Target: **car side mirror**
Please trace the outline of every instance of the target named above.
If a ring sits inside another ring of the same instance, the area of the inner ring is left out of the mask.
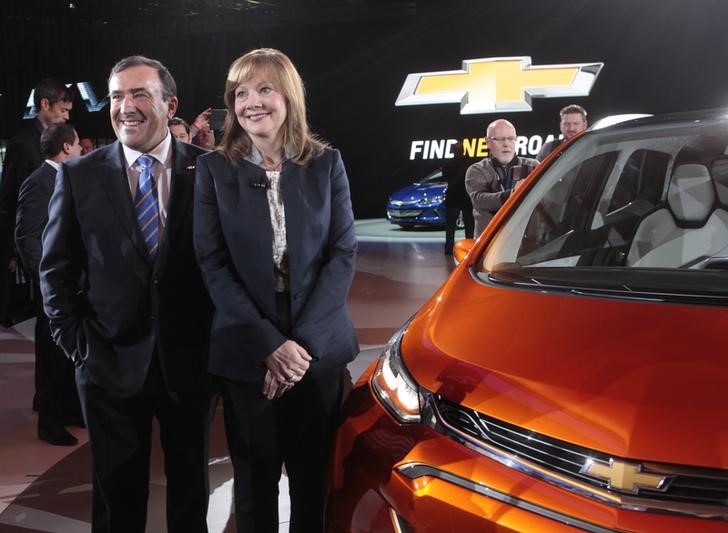
[[[473,247],[475,243],[475,239],[468,238],[456,242],[453,248],[455,262],[459,264],[463,261]]]

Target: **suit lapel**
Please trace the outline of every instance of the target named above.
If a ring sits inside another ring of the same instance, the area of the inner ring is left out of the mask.
[[[167,219],[163,237],[157,258],[155,270],[161,273],[165,268],[170,248],[174,245],[175,240],[181,229],[184,217],[192,210],[191,202],[194,185],[195,159],[193,155],[189,154],[183,144],[173,140],[171,147],[173,151],[169,198],[167,208]]]
[[[102,163],[103,167],[99,171],[99,175],[103,181],[103,186],[107,193],[110,202],[121,224],[135,247],[142,257],[147,261],[148,253],[144,240],[138,227],[126,169],[126,162],[121,144],[117,141],[106,149],[105,157]]]
[[[233,234],[241,236],[238,243],[229,243],[231,250],[237,257],[236,263],[243,269],[251,273],[250,278],[257,287],[251,287],[251,292],[259,295],[264,300],[260,303],[268,316],[275,316],[276,312],[273,290],[257,290],[261,287],[273,287],[273,265],[272,250],[273,234],[266,189],[250,187],[251,180],[256,180],[265,173],[261,168],[247,161],[237,163],[235,179],[238,190],[238,200],[236,205],[226,202],[232,215],[232,220],[237,226]]]
[[[286,232],[289,266],[289,282],[291,289],[299,286],[296,276],[300,271],[294,263],[296,258],[301,257],[302,238],[304,199],[304,175],[301,166],[286,161],[282,169],[281,179],[285,210]]]

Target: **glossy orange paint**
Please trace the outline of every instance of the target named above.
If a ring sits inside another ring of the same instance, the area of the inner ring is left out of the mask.
[[[409,372],[421,387],[490,416],[569,442],[617,456],[676,464],[728,468],[728,434],[716,434],[715,425],[728,409],[728,397],[723,386],[728,370],[728,358],[714,346],[721,346],[728,312],[722,307],[686,306],[541,293],[494,286],[477,280],[465,262],[417,314],[404,335],[401,354]],[[388,512],[391,507],[417,531],[573,531],[571,527],[434,478],[409,479],[396,472],[398,464],[425,463],[524,500],[603,527],[631,531],[728,531],[728,523],[619,509],[551,485],[489,459],[424,426],[397,423],[372,395],[368,373],[360,380],[347,404],[346,421],[340,430],[335,453],[329,521],[331,531],[393,531]],[[470,255],[477,255],[480,241]]]
[[[571,532],[579,529],[546,518],[433,477],[424,477],[412,480],[397,472],[397,466],[413,463],[435,465],[444,471],[546,509],[555,509],[566,515],[605,528],[622,531],[687,531],[691,529],[709,532],[726,531],[727,523],[618,509],[538,480],[487,458],[422,425],[397,423],[374,398],[367,382],[359,382],[347,403],[346,419],[340,430],[334,453],[334,471],[327,510],[327,532],[395,532],[388,515],[391,508],[416,531],[448,532],[481,531],[542,531]]]
[[[478,271],[479,260],[509,212],[557,156],[553,153],[505,203],[478,241],[466,241],[454,247],[459,266],[439,291],[420,309],[406,329],[401,346],[401,359],[408,373],[421,389],[521,428],[612,456],[638,462],[653,462],[728,470],[728,434],[726,430],[728,358],[725,353],[728,307],[687,305],[622,298],[602,298],[576,293],[528,290],[494,283]],[[455,441],[424,424],[403,424],[394,419],[371,390],[371,369],[356,386],[346,405],[346,417],[336,441],[331,496],[327,517],[330,531],[396,531],[388,514],[393,510],[416,531],[576,531],[573,526],[432,476],[408,478],[397,468],[410,464],[424,464],[488,489],[606,530],[629,531],[728,531],[728,521],[620,508],[531,476]]]
[[[456,242],[453,249],[454,251],[454,259],[458,264],[462,262],[470,251],[475,243],[475,239],[464,239]]]
[[[724,388],[728,367],[728,357],[715,347],[723,345],[728,310],[721,307],[702,307],[603,299],[502,288],[476,281],[468,270],[461,267],[416,316],[405,335],[402,348],[404,362],[415,381],[424,388],[494,417],[559,439],[614,455],[653,461],[721,468],[728,468],[728,434],[716,434],[715,425],[728,411],[728,398]]]

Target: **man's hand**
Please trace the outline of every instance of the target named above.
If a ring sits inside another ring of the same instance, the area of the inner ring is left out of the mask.
[[[278,347],[274,352],[265,359],[265,365],[269,370],[274,380],[283,383],[287,383],[292,385],[301,380],[308,369],[311,361],[311,357],[304,348],[294,341],[290,340],[286,340],[283,344]]]
[[[270,400],[282,397],[286,392],[292,388],[292,384],[280,382],[274,378],[271,371],[267,370],[264,380],[263,389],[262,391],[265,397]]]
[[[207,108],[198,115],[193,122],[193,126],[198,130],[202,130],[205,129],[209,130],[209,121],[211,113],[212,113],[211,108]]]
[[[11,258],[8,264],[8,270],[13,273],[17,272],[18,264],[17,258],[13,257],[14,258]]]
[[[193,143],[204,148],[209,149],[214,149],[215,139],[214,134],[209,126],[205,126],[197,131],[197,132],[193,139]]]

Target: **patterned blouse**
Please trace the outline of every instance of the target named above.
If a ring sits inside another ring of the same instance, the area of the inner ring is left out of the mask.
[[[283,292],[289,289],[289,272],[287,242],[284,205],[281,184],[281,171],[265,171],[269,182],[266,190],[273,233],[272,251],[274,266],[274,288],[276,292]]]
[[[273,233],[272,252],[274,267],[274,291],[279,292],[289,291],[289,269],[285,217],[280,170],[272,171],[266,170],[267,182],[266,191]],[[255,146],[251,146],[251,152],[244,159],[256,165],[260,165],[262,161],[262,156]],[[289,158],[288,154],[284,160]]]

